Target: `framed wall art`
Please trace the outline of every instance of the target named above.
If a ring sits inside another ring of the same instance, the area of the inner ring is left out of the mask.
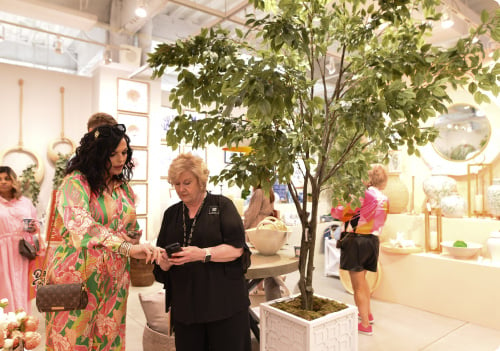
[[[224,150],[224,163],[226,164],[230,164],[232,163],[231,158],[235,155],[240,153],[238,152],[236,152]]]
[[[169,107],[162,107],[161,110],[160,126],[161,134],[161,141],[166,141],[166,134],[169,128],[170,124],[175,118],[178,114],[177,110]]]
[[[392,174],[400,174],[402,171],[402,152],[399,150],[391,150],[389,153],[389,161],[387,167],[389,173]]]
[[[145,82],[121,78],[118,78],[118,85],[117,90],[118,94],[117,109],[120,111],[145,114],[149,114],[149,83]]]
[[[118,123],[123,123],[126,127],[126,133],[130,138],[130,145],[134,147],[148,147],[148,129],[149,119],[147,116],[137,115],[131,114],[119,113],[117,117]]]
[[[159,160],[160,174],[160,178],[162,179],[166,179],[168,175],[168,170],[172,161],[179,155],[179,149],[178,147],[175,151],[165,143],[160,144],[160,155]]]
[[[139,150],[133,149],[132,159],[134,163],[133,175],[132,180],[137,181],[146,181],[148,178],[148,150]]]
[[[136,198],[136,203],[135,201],[136,209],[136,214],[139,215],[146,215],[147,213],[148,205],[147,207],[148,197],[148,184],[146,183],[131,183],[131,186],[135,194]]]
[[[148,239],[147,224],[147,217],[143,216],[139,217],[137,217],[137,222],[139,225],[139,227],[142,231],[142,238],[147,240]]]
[[[189,116],[190,114],[194,122],[195,121],[207,118],[206,117],[206,114],[204,113],[197,112],[193,110],[185,110],[184,113]]]

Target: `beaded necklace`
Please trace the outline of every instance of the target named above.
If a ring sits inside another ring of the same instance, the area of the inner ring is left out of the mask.
[[[185,247],[190,245],[191,243],[192,238],[195,226],[196,226],[197,219],[204,204],[205,199],[206,197],[206,193],[201,204],[198,209],[192,223],[189,234],[187,232],[186,218],[185,211],[186,206],[184,203],[182,207],[183,223],[183,227],[184,241],[183,246]]]

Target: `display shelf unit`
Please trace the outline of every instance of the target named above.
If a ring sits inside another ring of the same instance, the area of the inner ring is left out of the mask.
[[[381,250],[379,258],[384,274],[379,286],[373,293],[374,298],[408,306],[500,330],[500,304],[496,303],[500,282],[500,263],[492,263],[486,242],[491,232],[499,230],[500,222],[496,220],[485,218],[444,218],[442,220],[442,230],[443,240],[463,240],[482,244],[483,248],[479,255],[472,259],[455,259],[445,253],[416,253],[404,255],[391,253]],[[382,242],[395,238],[397,232],[404,232],[407,239],[413,239],[417,245],[424,245],[424,215],[395,214],[389,215],[381,237]]]

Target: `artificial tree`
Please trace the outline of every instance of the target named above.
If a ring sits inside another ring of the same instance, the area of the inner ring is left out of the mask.
[[[225,181],[247,189],[250,185],[262,183],[267,190],[273,181],[287,185],[302,224],[301,248],[299,263],[299,285],[304,309],[312,309],[314,258],[320,193],[328,187],[332,188],[332,201],[357,201],[364,190],[362,183],[373,160],[381,155],[385,157],[390,149],[406,148],[409,154],[418,154],[418,147],[436,138],[435,130],[421,127],[427,119],[446,111],[446,104],[451,102],[447,89],[466,86],[478,103],[490,101],[485,91],[498,95],[499,65],[485,65],[484,39],[499,41],[499,11],[481,16],[482,23],[471,29],[469,37],[459,39],[453,47],[443,48],[426,43],[433,24],[439,21],[439,0],[394,0],[369,3],[353,0],[328,1],[324,0],[249,0],[260,15],[249,15],[246,24],[247,32],[236,29],[233,33],[219,28],[203,29],[200,34],[171,44],[160,44],[150,56],[148,62],[153,69],[153,77],[160,77],[170,65],[178,72],[178,85],[171,91],[170,102],[179,114],[173,121],[167,134],[167,143],[175,149],[183,140],[198,148],[210,143],[220,146],[237,146],[244,143],[252,148],[252,152],[235,156],[229,166],[211,179],[214,183]],[[195,120],[183,112],[184,107],[207,113],[208,118]],[[305,196],[299,197],[298,185],[303,186],[303,194],[311,194],[312,202],[308,203]]]

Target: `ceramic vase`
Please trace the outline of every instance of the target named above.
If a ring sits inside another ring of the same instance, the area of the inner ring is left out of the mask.
[[[432,208],[439,208],[443,197],[452,195],[457,193],[457,185],[454,179],[444,175],[434,175],[424,180],[423,185],[423,190],[427,197]]]
[[[498,232],[492,232],[487,240],[487,244],[488,250],[490,254],[492,262],[499,263],[500,265],[500,232],[496,231]]]
[[[440,205],[443,216],[447,217],[456,218],[461,218],[465,216],[467,207],[465,199],[461,196],[456,194],[445,196],[441,198]]]
[[[393,214],[406,212],[409,199],[409,192],[407,187],[401,180],[398,174],[390,174],[388,178],[387,184],[383,192],[389,199],[389,213],[393,213]]]
[[[487,201],[490,212],[494,217],[499,218],[500,216],[500,178],[495,178],[492,185],[488,187],[487,192]]]

